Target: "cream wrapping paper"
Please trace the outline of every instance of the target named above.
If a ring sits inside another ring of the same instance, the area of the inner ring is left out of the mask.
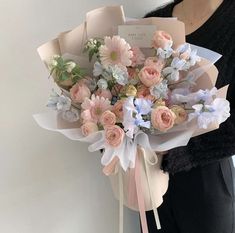
[[[167,189],[169,176],[160,169],[162,155],[156,155],[154,151],[163,152],[179,146],[186,146],[191,137],[196,136],[217,129],[219,125],[212,125],[207,129],[198,129],[197,125],[194,120],[173,128],[164,134],[148,135],[141,131],[136,134],[133,141],[125,135],[123,143],[120,147],[114,149],[107,145],[104,138],[104,132],[100,131],[87,137],[83,136],[79,127],[79,122],[71,123],[65,122],[58,112],[47,112],[49,113],[35,114],[34,117],[39,126],[45,129],[61,133],[68,138],[75,141],[86,142],[90,144],[88,148],[90,152],[98,151],[105,148],[101,161],[108,172],[114,193],[115,197],[120,200],[120,228],[119,233],[123,232],[123,223],[122,225],[123,211],[122,204],[134,210],[140,210],[140,207],[146,210],[153,210],[158,228],[160,228],[159,220],[157,215],[156,208],[160,206],[163,200],[162,196],[164,195]],[[156,25],[156,29],[166,31],[172,35],[175,47],[181,44],[185,43],[185,31],[184,24],[176,19],[168,18],[151,18],[126,21],[122,6],[110,6],[101,8],[88,12],[85,21],[75,29],[59,34],[57,38],[44,44],[38,48],[38,52],[43,62],[47,65],[52,56],[56,54],[72,59],[88,70],[88,74],[92,74],[92,69],[94,61],[90,63],[87,56],[82,53],[86,39],[97,37],[111,36],[117,34],[119,25]],[[215,84],[218,73],[217,68],[213,65],[220,57],[220,55],[205,49],[195,46],[198,50],[198,54],[204,58],[199,64],[197,68],[192,70],[197,84],[194,91],[201,89],[211,89]],[[225,97],[227,92],[227,86],[218,90],[218,97]],[[146,219],[141,218],[144,233],[147,232],[146,227]],[[132,173],[137,171],[135,167],[137,159],[138,161],[139,171],[136,176]],[[138,199],[141,194],[143,201],[142,206]],[[149,52],[149,49],[143,49],[146,56]],[[137,190],[141,183],[140,194]],[[140,180],[136,181],[137,175]]]

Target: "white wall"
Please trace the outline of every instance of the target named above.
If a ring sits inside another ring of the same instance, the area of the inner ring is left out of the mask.
[[[61,31],[73,28],[82,22],[87,11],[97,7],[109,4],[123,4],[128,16],[142,16],[149,10],[163,3],[163,1],[151,0],[140,1],[126,0],[89,0],[85,1],[73,0],[0,0],[0,112],[0,233],[90,233],[94,232],[101,233],[118,233],[118,203],[114,198],[107,178],[102,175],[99,154],[88,154],[86,145],[70,141],[61,135],[43,130],[36,125],[32,118],[32,114],[43,110],[51,89],[47,79],[48,74],[36,53],[36,49],[39,45],[55,36]],[[125,233],[139,233],[138,214],[125,210]]]

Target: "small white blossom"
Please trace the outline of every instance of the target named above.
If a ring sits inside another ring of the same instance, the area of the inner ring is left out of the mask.
[[[187,70],[191,67],[197,65],[195,64],[201,61],[201,56],[200,58],[197,54],[197,50],[194,50],[190,53],[189,58],[186,63],[184,67],[185,70]]]
[[[151,95],[155,96],[157,99],[162,98],[168,98],[168,90],[169,92],[168,85],[168,81],[166,80],[164,80],[159,84],[151,87],[150,90]]]
[[[60,55],[56,54],[52,56],[52,59],[56,59],[55,60],[61,57]]]
[[[71,122],[75,122],[79,120],[79,111],[76,109],[73,108],[70,110],[62,112],[62,118],[67,121],[73,123]]]
[[[75,63],[71,61],[72,62],[67,62],[66,64],[66,68],[68,73],[71,73],[74,68],[76,67],[76,63]]]
[[[210,105],[197,104],[192,107],[195,111],[194,113],[190,113],[189,116],[189,121],[193,119],[193,118],[197,118],[198,126],[200,128],[207,129],[210,125],[211,124],[218,124],[218,125],[227,120],[230,116],[230,103],[225,99],[220,98],[216,98]]]
[[[217,92],[217,88],[215,87],[210,90],[206,89],[207,90],[200,90],[196,92],[188,94],[189,95],[175,94],[174,97],[178,102],[184,103],[188,103],[190,105],[194,105],[202,102],[204,104],[211,104],[216,96]]]
[[[110,79],[110,75],[114,78],[117,83],[124,86],[125,85],[128,83],[128,74],[127,70],[123,69],[116,65],[112,66],[108,66],[106,70],[109,75],[108,76]]]
[[[102,74],[104,70],[102,65],[100,65],[102,64],[96,61],[94,65],[93,74],[96,78],[97,77],[101,75],[102,75]]]
[[[55,110],[63,112],[64,111],[68,111],[71,107],[71,99],[66,96],[62,95],[60,96],[55,92],[53,91],[49,98],[47,105],[47,107],[51,108]]]
[[[149,120],[144,120],[142,115],[146,115],[150,113],[152,105],[152,101],[139,98],[137,98],[134,102],[134,97],[129,97],[125,102],[123,106],[123,122],[124,130],[126,131],[126,135],[131,138],[138,132],[140,126],[141,127],[147,128],[149,129],[151,124]]]
[[[168,47],[164,48],[166,49],[158,48],[157,50],[157,54],[160,58],[165,59],[169,58],[173,53],[174,51],[170,46]]]
[[[180,56],[181,55],[185,53],[190,54],[191,52],[191,47],[189,43],[185,43],[181,45],[176,49],[176,54],[177,52]]]
[[[108,84],[106,80],[102,78],[103,79],[99,79],[97,83],[98,87],[101,89],[107,89],[108,88]]]
[[[179,71],[183,70],[185,68],[183,68],[186,62],[185,60],[181,59],[180,59],[177,57],[175,57],[172,61],[171,66],[169,67],[164,68],[163,71],[163,75],[170,81],[178,82],[176,81],[178,81],[180,76],[179,75]]]

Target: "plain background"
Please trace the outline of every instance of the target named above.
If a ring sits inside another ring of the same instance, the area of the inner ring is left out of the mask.
[[[44,130],[38,127],[32,118],[32,114],[43,111],[51,90],[48,80],[48,74],[36,51],[38,46],[56,36],[59,32],[74,28],[83,21],[86,12],[100,6],[123,4],[127,15],[133,17],[141,17],[147,12],[162,4],[164,0],[147,0],[143,1],[125,0],[89,0],[85,1],[77,0],[0,0],[0,108],[0,233],[118,233],[118,202],[114,199],[108,179],[101,174],[100,153],[89,154],[87,150],[87,146],[80,143],[70,141],[61,135]],[[137,213],[125,209],[125,233],[139,233],[139,222]]]

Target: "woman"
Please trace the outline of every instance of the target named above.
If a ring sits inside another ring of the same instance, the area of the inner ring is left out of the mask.
[[[231,117],[216,130],[212,132],[193,138],[186,147],[181,147],[171,150],[164,158],[162,165],[163,170],[169,172],[170,176],[169,188],[167,192],[164,196],[164,202],[158,209],[162,230],[157,230],[152,211],[146,213],[150,233],[235,233],[234,200],[234,191],[233,178],[234,169],[231,156],[235,154],[235,0],[178,0],[146,15],[146,17],[176,17],[185,23],[186,29],[186,42],[208,48],[223,55],[223,57],[215,64],[220,72],[216,84],[217,88],[230,84],[227,97],[231,104]]]

